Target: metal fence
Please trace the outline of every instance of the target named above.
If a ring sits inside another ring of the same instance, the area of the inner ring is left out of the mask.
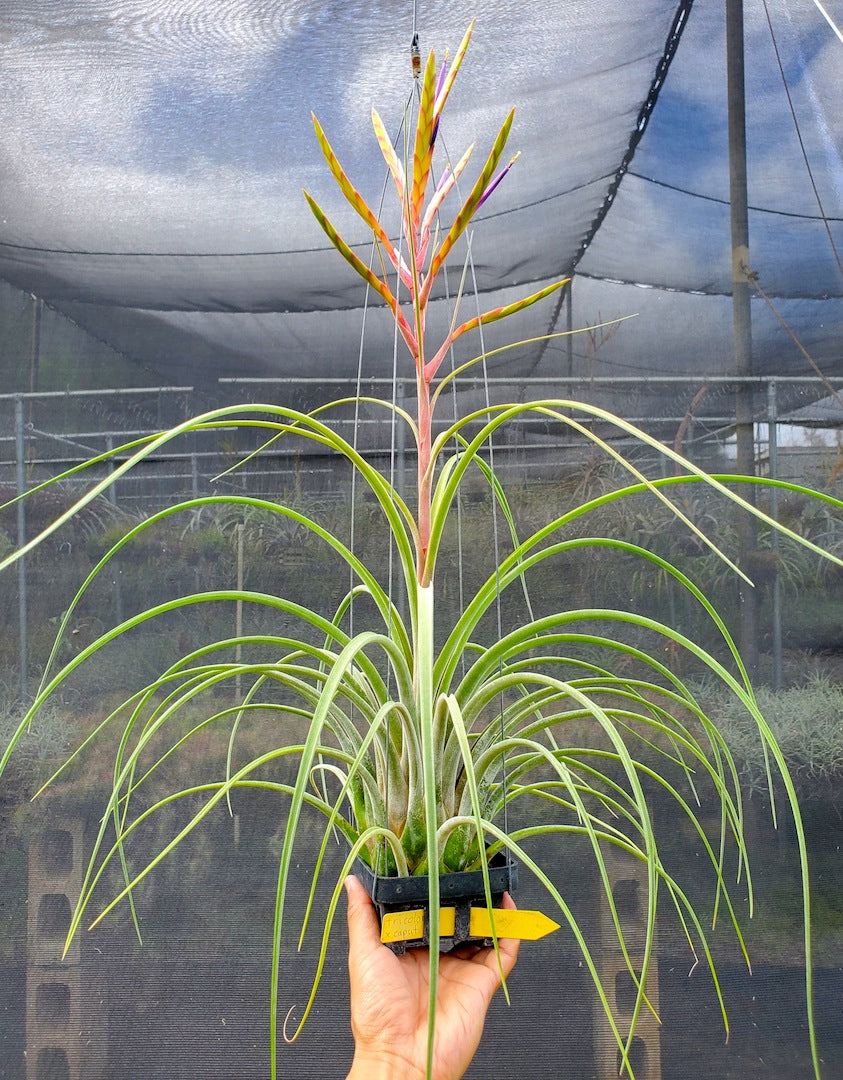
[[[355,395],[386,396],[400,408],[414,391],[413,381],[367,380],[360,388],[341,380],[273,379],[221,379],[218,397],[183,386],[0,395],[0,486],[6,502],[57,476],[66,505],[90,482],[105,479],[145,440],[219,404],[241,406],[240,416],[258,416],[257,403],[267,401],[305,409],[343,398],[345,404],[319,412],[320,418],[401,480],[410,463],[406,425],[396,423],[394,410],[352,400]],[[467,380],[440,408],[440,424],[476,409],[480,418],[489,404],[550,398],[577,401],[613,411],[710,470],[730,471],[735,465],[735,393],[751,394],[756,472],[776,478],[797,479],[813,487],[826,488],[843,472],[843,404],[836,390],[843,382],[808,378],[665,377],[646,379],[588,378]],[[124,508],[145,511],[212,491],[270,495],[296,490],[317,493],[321,500],[346,497],[346,475],[337,457],[301,440],[280,439],[254,455],[268,436],[260,428],[211,424],[205,429],[167,443],[105,490],[105,497]],[[545,412],[526,413],[501,434],[493,450],[495,470],[503,477],[541,477],[582,460],[589,443],[562,418],[569,412],[626,451],[631,439],[590,413],[561,406],[556,417]],[[21,694],[27,693],[27,576],[25,559],[16,567]],[[27,500],[19,500],[5,520],[9,543],[21,546],[28,538]]]
[[[488,379],[464,381],[451,400],[440,403],[440,425],[490,404],[546,398],[570,399],[613,412],[698,461],[727,465],[733,454],[735,392],[739,386],[751,390],[756,464],[765,472],[783,467],[813,471],[839,454],[837,434],[843,425],[843,404],[835,392],[843,380],[832,383],[815,378],[695,376],[647,378]],[[188,386],[0,395],[0,485],[17,493],[62,474],[69,489],[102,477],[128,458],[130,451],[113,452],[172,427],[220,403],[246,406],[263,401],[305,409],[354,396],[358,388],[344,380],[272,379],[220,379],[217,400]],[[303,474],[330,474],[319,448],[291,440],[274,442],[260,457],[248,458],[260,444],[260,433],[220,426],[169,443],[120,480],[109,496],[116,501],[151,505],[199,493],[212,477],[224,477],[239,490],[270,491]],[[582,453],[582,438],[546,414],[526,414],[504,431],[495,450],[501,468],[538,469]],[[338,406],[320,413],[320,419],[372,457],[401,457],[406,449],[406,428],[388,411],[367,403]],[[362,394],[387,397],[401,407],[415,390],[411,381],[366,380]],[[798,441],[781,435],[796,428],[827,433]],[[101,456],[100,465],[76,474],[72,470]],[[786,465],[773,462],[785,446]],[[598,423],[583,412],[577,418],[586,423]],[[249,459],[234,472],[231,467],[244,458]],[[614,443],[625,441],[616,433]]]

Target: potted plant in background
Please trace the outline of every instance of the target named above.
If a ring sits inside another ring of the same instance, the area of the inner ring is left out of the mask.
[[[112,784],[69,936],[80,928],[107,867],[119,865],[125,882],[94,923],[120,902],[216,807],[251,787],[275,792],[289,802],[278,862],[271,993],[271,1060],[275,1076],[280,945],[288,886],[302,811],[308,805],[325,815],[322,844],[312,860],[314,892],[330,836],[340,833],[348,850],[323,918],[315,995],[344,876],[360,860],[381,903],[378,882],[422,878],[427,940],[442,938],[441,881],[445,875],[474,872],[473,888],[488,909],[512,882],[513,862],[539,879],[579,946],[629,1072],[630,1039],[617,1029],[588,941],[534,842],[551,833],[582,836],[589,846],[637,995],[634,1015],[650,1007],[645,994],[659,897],[666,897],[717,979],[702,916],[662,859],[651,806],[654,789],[687,818],[709,857],[715,896],[741,935],[725,874],[729,843],[747,872],[740,785],[729,747],[691,688],[664,660],[664,642],[686,654],[754,719],[765,760],[780,771],[796,824],[803,878],[809,1024],[815,1072],[820,1073],[812,1017],[809,899],[805,842],[796,794],[731,635],[717,611],[692,581],[665,558],[623,539],[588,534],[582,523],[601,508],[645,493],[739,574],[741,570],[703,534],[682,508],[688,485],[702,484],[811,549],[820,551],[646,433],[599,408],[561,399],[483,406],[436,429],[435,410],[460,373],[485,356],[442,373],[453,344],[464,335],[535,304],[565,284],[561,280],[517,302],[460,321],[461,287],[445,339],[430,343],[426,323],[434,284],[474,218],[515,161],[502,164],[513,115],[506,118],[466,196],[458,193],[472,150],[432,182],[441,117],[469,43],[471,27],[451,62],[438,69],[431,53],[421,76],[416,121],[402,162],[376,112],[373,126],[401,207],[401,239],[393,241],[344,172],[317,120],[315,133],[335,181],[374,236],[376,273],[353,252],[309,193],[305,197],[332,244],[389,308],[413,362],[417,390],[413,415],[391,402],[377,403],[410,429],[418,455],[414,504],[328,423],[329,405],[307,413],[272,404],[221,407],[87,463],[113,458],[113,471],[25,547],[2,560],[1,569],[42,541],[130,469],[174,440],[200,431],[250,427],[266,441],[300,438],[347,461],[380,515],[401,580],[395,589],[344,540],[300,507],[242,494],[190,499],[141,520],[109,549],[79,590],[63,621],[59,641],[84,593],[121,550],[173,515],[194,514],[213,504],[254,511],[291,523],[326,546],[351,573],[352,585],[335,611],[324,613],[286,597],[244,588],[196,592],[159,603],[114,625],[62,666],[50,662],[37,695],[0,761],[3,770],[20,735],[75,671],[140,628],[177,611],[230,602],[273,613],[286,628],[212,640],[189,651],[118,705],[57,772],[81,757],[104,727],[120,729]],[[627,483],[580,503],[551,509],[543,523],[520,538],[506,493],[482,451],[501,428],[530,414],[567,427],[626,470]],[[551,564],[556,572],[589,547],[630,556],[692,598],[720,640],[717,651],[705,649],[674,627],[633,611],[601,606],[534,611],[529,587],[532,577]],[[507,550],[494,555],[483,582],[452,616],[444,617],[435,573],[466,479],[480,477],[488,490],[490,513],[506,528]],[[643,967],[632,964],[608,880],[605,854],[609,847],[646,866],[648,889]],[[201,733],[222,726],[229,731],[228,767],[213,781],[201,778],[135,809],[165,763],[180,756],[191,771],[190,748]],[[175,802],[190,799],[200,806],[153,855],[136,864],[132,844],[145,822]],[[599,431],[620,431],[680,468],[678,475],[652,480]],[[719,836],[708,838],[695,808],[696,791],[707,784],[720,808]],[[266,748],[238,762],[239,734],[255,715],[262,717]],[[500,598],[521,591],[520,616],[496,616]],[[540,808],[524,825],[509,826],[508,806]],[[429,949],[431,1014],[434,1018],[439,949]],[[449,224],[442,224],[446,199],[459,205]],[[293,777],[278,774],[288,759],[296,763]],[[219,690],[241,691],[220,703]]]

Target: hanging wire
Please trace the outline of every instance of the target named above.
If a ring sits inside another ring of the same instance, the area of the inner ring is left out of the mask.
[[[747,268],[746,273],[750,283],[765,302],[774,316],[812,368],[825,387],[838,404],[843,408],[843,398],[827,377],[774,304],[770,297],[760,284],[758,274]]]
[[[821,196],[816,183],[802,135],[780,53],[768,6],[767,0],[763,0],[763,4],[766,18],[783,88],[785,93],[802,156],[814,195],[837,266],[843,279],[843,264],[832,234],[828,218],[825,212]],[[818,4],[819,9],[825,14],[823,8]]]
[[[396,318],[393,331],[392,382],[392,405],[390,427],[389,477],[394,490],[401,469],[400,478],[403,482],[405,465],[403,455],[398,461],[397,434],[399,395],[399,341],[398,322]],[[411,125],[413,100],[421,97],[418,79],[421,69],[421,55],[417,21],[417,2],[413,2],[413,23],[410,50],[413,85],[406,100],[399,129],[393,139],[393,149],[403,137],[404,144],[403,161],[407,161],[409,152],[408,132]],[[354,437],[354,448],[357,449],[357,439],[365,334],[365,320],[370,294],[370,285],[366,285],[363,323],[361,330],[357,368]],[[391,721],[387,716],[384,727],[384,809],[388,820],[390,800],[389,763]],[[388,554],[387,577],[387,593],[390,605],[394,606],[394,548],[390,545]],[[388,846],[383,837],[378,843],[378,851],[373,869],[375,887],[377,882],[383,853],[384,869],[387,870]],[[386,170],[378,207],[378,217],[382,217],[390,175]],[[395,299],[400,305],[401,283],[400,274],[396,270]],[[352,473],[352,523],[354,518],[356,473]],[[403,231],[399,221],[398,236],[399,260],[404,242]],[[369,265],[370,271],[374,263],[377,244],[373,239]]]
[[[367,282],[365,289],[355,381],[355,394],[352,445],[356,453],[359,449],[360,403],[362,390],[367,316],[372,289]],[[396,320],[394,327],[393,348],[393,391],[390,444],[390,483],[394,488],[399,464],[396,462],[398,362],[399,345],[398,338],[398,325]],[[351,475],[349,548],[354,555],[356,546],[357,472],[354,468]],[[388,816],[390,798],[389,781],[390,719],[386,718],[384,726],[384,809]],[[387,594],[391,607],[394,602],[394,550],[390,544],[387,560]],[[403,134],[406,143],[407,121],[414,95],[412,89],[405,104],[399,129],[393,140],[393,148],[397,145]],[[380,840],[373,870],[374,880],[378,879],[382,852],[385,870],[388,857],[386,841]],[[386,193],[389,183],[389,175],[387,171],[380,193],[377,211],[379,219],[383,215]],[[368,265],[370,272],[374,265],[378,245],[373,238]],[[349,608],[349,635],[353,635],[353,620],[354,604],[352,599]],[[401,280],[396,272],[395,297],[400,301]],[[355,585],[354,571],[349,567],[350,589]],[[418,35],[414,33],[412,48],[418,49]],[[387,688],[391,673],[387,671]]]
[[[624,155],[606,190],[603,201],[581,242],[579,249],[562,272],[562,276],[572,276],[599,231],[615,200],[624,177],[628,172],[639,144],[647,128],[688,21],[694,0],[680,0],[655,70],[649,91],[641,106]],[[548,321],[546,334],[548,335],[558,323],[570,284],[560,289]],[[537,351],[536,358],[528,374],[537,371],[549,346],[549,335]]]
[[[363,364],[366,329],[366,317],[368,312],[371,289],[367,282],[365,289],[355,383],[355,405],[352,442],[353,447],[357,452],[358,442],[360,398],[363,378]],[[412,1],[412,33],[410,50],[413,78],[417,79],[420,71],[421,57],[417,24],[417,0]],[[399,130],[393,140],[394,148],[403,134],[406,142],[407,120],[413,97],[412,89],[405,105]],[[356,487],[356,472],[352,471],[350,549],[354,553],[354,514]],[[398,330],[396,321],[393,349],[393,406],[395,406],[395,391],[397,374]],[[393,413],[390,463],[391,481],[395,474],[395,454],[394,437],[396,416],[394,408]],[[378,203],[378,216],[382,216],[389,179],[388,170],[385,175]],[[369,271],[374,265],[377,245],[373,239],[368,266]],[[396,300],[401,286],[400,275],[396,274]],[[390,552],[390,584],[392,569]],[[390,586],[389,596],[391,601],[392,595]]]
[[[402,494],[406,466],[404,453],[398,454],[397,442],[399,417],[398,409],[403,403],[403,395],[399,393],[399,385],[403,385],[403,380],[399,380],[399,365],[400,343],[397,317],[393,324],[392,380],[392,405],[390,427],[390,485],[394,491],[399,480]],[[399,130],[393,141],[393,148],[403,136],[405,162],[408,154],[408,133],[411,125],[414,94],[412,89],[405,103]],[[389,757],[391,734],[391,719],[387,716],[384,731],[385,776],[384,781],[384,802],[385,812],[389,821],[390,791]],[[390,605],[394,604],[394,570],[395,552],[394,545],[390,543],[388,555],[388,574],[387,589]],[[402,285],[399,272],[396,268],[394,293],[396,300],[396,306],[400,305]],[[379,842],[379,855],[375,865],[376,878],[380,860],[380,851],[382,846],[385,867],[388,856],[387,840],[383,837]],[[400,217],[397,232],[398,238],[399,263],[402,256],[403,242],[403,230]],[[418,49],[418,35],[414,33],[413,48]],[[387,674],[387,687],[391,686],[391,670]],[[386,188],[389,179],[388,172],[384,182]],[[414,86],[417,98],[418,86]]]
[[[814,0],[815,5],[826,20],[839,40],[843,43],[843,33],[835,23],[822,3],[818,0]]]
[[[496,593],[495,609],[496,615],[496,632],[499,641],[503,637],[500,577],[500,551],[497,500],[493,489],[491,495],[493,548],[493,555],[495,567]],[[481,321],[478,326],[483,384],[486,409],[489,416],[491,405],[487,359],[483,326]],[[503,797],[502,810],[502,826],[505,834],[509,835],[508,802],[508,763],[505,749],[501,758],[501,780]],[[478,316],[481,314],[475,264],[471,252],[471,245],[469,236],[467,256],[476,308]],[[491,433],[488,440],[489,456],[489,466],[492,482],[496,479],[494,441]],[[499,727],[501,742],[505,740],[505,722],[503,693],[499,697]],[[509,871],[512,861],[509,847],[504,847],[506,866]],[[499,675],[502,675],[503,662],[501,658],[498,665]]]
[[[496,590],[495,602],[496,630],[498,641],[503,635],[501,591],[500,584],[500,553],[499,518],[496,496],[493,488],[491,497],[493,557],[495,566]],[[491,415],[491,401],[483,324],[479,321],[478,326],[484,399],[487,415]],[[475,265],[471,249],[471,237],[474,233],[468,233],[466,239],[466,262],[470,275],[477,316],[482,315]],[[503,796],[502,809],[502,825],[505,833],[509,832],[508,813],[508,779],[507,756],[504,751],[501,761],[501,780]],[[462,569],[462,518],[459,498],[457,508],[459,585],[461,606],[464,599],[464,587]],[[489,467],[492,483],[496,479],[494,441],[490,434],[488,441]],[[504,701],[501,694],[499,717],[501,741],[505,736]],[[457,415],[457,379],[453,383],[452,396],[455,419]],[[450,304],[447,265],[443,268],[447,300]],[[458,200],[463,201],[458,178],[453,187]],[[512,861],[509,849],[505,848],[506,867],[510,869]],[[440,144],[448,156],[444,137],[440,131],[439,137]],[[455,364],[453,347],[450,351],[452,370]],[[502,670],[502,660],[499,665],[499,674]],[[477,840],[482,846],[482,837]]]
[[[457,563],[457,587],[459,608],[462,612],[465,608],[465,582],[464,567],[462,555],[463,547],[463,500],[459,490],[456,497],[457,537],[458,554]],[[443,281],[445,289],[445,300],[451,313],[452,301],[447,263],[443,268]],[[456,392],[457,377],[453,377],[453,391],[451,395],[453,421],[455,425],[458,419],[458,396]],[[449,352],[451,372],[455,372],[456,366],[455,351],[452,347]],[[466,672],[466,658],[464,652],[460,659],[460,665],[463,676]],[[459,450],[459,445],[455,437],[454,442]],[[443,150],[445,146],[443,138]]]
[[[413,29],[410,48],[411,70],[414,82],[405,106],[399,130],[392,143],[395,147],[403,135],[405,145],[404,160],[409,159],[408,132],[411,125],[413,98],[420,98],[421,49],[417,25],[417,5],[413,2]],[[399,343],[398,326],[396,319],[393,337],[393,391],[390,448],[390,482],[394,488],[398,468],[403,468],[403,461],[398,463],[396,442],[397,428]],[[491,500],[492,516],[493,555],[496,571],[496,631],[499,639],[503,634],[501,596],[499,572],[500,559],[499,514],[493,490]],[[360,392],[362,388],[365,327],[371,289],[367,284],[358,354],[353,445],[357,449]],[[460,605],[464,604],[464,585],[462,559],[463,546],[461,503],[457,499],[457,512],[459,595]],[[487,412],[492,408],[482,322],[479,327],[481,362],[484,395]],[[508,781],[507,758],[504,752],[501,763],[503,831],[508,831]],[[389,812],[389,769],[388,765],[390,726],[388,719],[384,731],[385,763],[384,793],[385,811]],[[467,243],[467,258],[477,310],[480,316],[479,292],[469,236]],[[356,476],[352,473],[350,548],[354,551],[354,512],[356,492]],[[393,551],[390,547],[388,566],[388,597],[393,600]],[[494,445],[491,436],[488,443],[490,475],[495,478]],[[389,178],[386,173],[378,207],[378,215],[382,215]],[[499,717],[501,738],[505,736],[504,702],[501,696]],[[451,304],[447,265],[443,269],[446,303]],[[380,846],[373,870],[376,882],[381,864]],[[376,245],[373,241],[369,265],[370,270],[374,263]],[[396,299],[400,298],[400,275],[396,274]],[[511,867],[511,853],[505,849],[506,867]],[[453,391],[454,412],[456,417],[457,397],[455,384]],[[399,229],[399,248],[404,245],[403,232]],[[458,199],[462,199],[457,180],[455,191]],[[447,154],[443,137],[440,132],[440,144]],[[456,363],[451,349],[451,367]],[[351,621],[353,604],[348,615]]]

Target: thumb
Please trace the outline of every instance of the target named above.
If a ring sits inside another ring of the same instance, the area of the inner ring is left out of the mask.
[[[374,942],[380,946],[380,929],[378,917],[371,899],[357,876],[349,875],[343,880],[348,902],[347,915],[349,938],[349,954],[358,953],[369,950]]]

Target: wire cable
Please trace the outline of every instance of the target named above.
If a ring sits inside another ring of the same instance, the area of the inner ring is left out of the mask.
[[[840,29],[834,22],[822,3],[818,0],[814,0],[815,5],[828,23],[832,30],[841,42],[843,44],[843,33]]]
[[[681,0],[676,11],[648,93],[641,107],[625,153],[607,189],[602,203],[578,249],[568,266],[561,268],[561,276],[572,276],[598,232],[614,202],[622,181],[627,172],[646,129],[677,50],[693,4],[693,0]],[[556,326],[566,300],[567,286],[560,290],[547,326],[547,335]],[[530,373],[537,369],[545,355],[547,341],[538,351]]]
[[[805,166],[830,245],[838,268],[843,280],[843,263],[835,243],[811,166],[788,84],[769,10],[767,0],[763,0],[765,15],[781,79]]]

